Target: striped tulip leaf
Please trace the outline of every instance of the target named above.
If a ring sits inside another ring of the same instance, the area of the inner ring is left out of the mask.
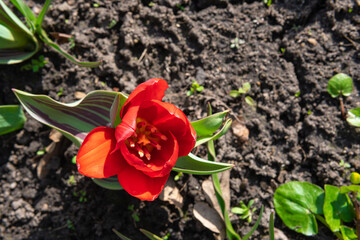
[[[122,93],[106,91],[93,91],[86,95],[83,99],[73,103],[64,103],[58,102],[45,95],[36,95],[14,89],[13,91],[24,108],[34,118],[44,124],[56,129],[62,133],[79,147],[88,133],[96,127],[105,126],[111,127],[110,110],[114,102],[119,95],[119,102],[124,103],[127,97]]]
[[[5,105],[4,106],[0,106],[0,135],[6,134],[19,129],[23,127],[24,124],[26,119],[23,111],[20,105]]]

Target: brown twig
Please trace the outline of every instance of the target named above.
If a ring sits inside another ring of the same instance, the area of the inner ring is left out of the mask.
[[[345,107],[344,109],[343,99],[341,95],[339,98],[341,110],[342,119],[345,120],[346,120]]]

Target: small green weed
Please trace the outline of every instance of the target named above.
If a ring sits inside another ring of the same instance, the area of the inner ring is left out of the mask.
[[[240,207],[233,207],[231,210],[231,212],[239,215],[241,219],[246,220],[250,223],[251,223],[253,214],[256,210],[256,207],[252,208],[250,207],[254,204],[254,200],[253,199],[249,201],[247,206],[245,205],[243,201],[239,201]]]
[[[85,190],[81,190],[78,192],[73,192],[73,196],[76,197],[78,197],[80,203],[84,203],[87,202],[86,192]]]
[[[48,61],[46,61],[43,55],[40,55],[38,59],[31,59],[31,63],[26,64],[21,67],[21,70],[28,70],[26,71],[32,70],[33,72],[37,72],[42,68],[43,68]]]
[[[128,206],[128,211],[129,209],[132,213],[131,212],[131,217],[132,217],[135,223],[140,221],[140,215],[137,210],[134,209],[134,205],[132,204]]]
[[[197,81],[194,80],[191,86],[189,91],[187,91],[187,96],[190,96],[197,92],[199,93],[203,91],[204,89],[204,87],[198,84]]]

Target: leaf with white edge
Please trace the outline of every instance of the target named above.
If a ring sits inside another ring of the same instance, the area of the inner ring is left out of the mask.
[[[115,229],[113,227],[112,231],[122,240],[133,240],[129,238],[119,232]]]
[[[232,120],[230,119],[228,119],[225,123],[221,130],[215,134],[214,135],[206,136],[202,136],[198,138],[197,139],[195,146],[196,147],[209,141],[218,139],[226,133],[230,127],[232,123]]]
[[[274,202],[275,210],[287,227],[295,231],[303,234],[307,236],[315,235],[318,231],[318,227],[315,214],[323,214],[324,196],[324,190],[313,184],[306,182],[293,181],[284,184],[277,188],[274,195]]]
[[[229,169],[233,167],[233,165],[232,164],[217,162],[209,161],[198,157],[191,153],[189,155],[181,157],[179,157],[174,168],[172,170],[180,172],[188,173],[198,175],[205,175],[212,174],[224,171]]]
[[[325,185],[325,197],[323,209],[325,219],[331,230],[331,231],[335,232],[340,231],[340,228],[342,221],[347,222],[351,222],[355,216],[354,209],[353,211],[353,206],[347,194],[341,194],[339,188],[334,186],[329,185]]]
[[[123,94],[119,94],[115,99],[111,107],[110,112],[110,116],[112,127],[114,128],[121,123],[120,112],[122,108],[122,107],[127,99],[127,96]]]
[[[26,118],[22,109],[21,106],[17,105],[6,105],[4,106],[0,106],[0,135],[6,134],[10,132],[15,131],[23,127],[24,124],[26,120]]]
[[[348,116],[346,120],[347,120],[347,122],[353,126],[358,127],[360,127],[360,107],[358,108],[352,109],[348,111]]]
[[[111,190],[121,190],[123,189],[118,180],[117,176],[112,176],[112,177],[100,179],[95,178],[91,178],[96,184],[104,188]]]
[[[229,113],[229,110],[222,112],[211,115],[199,120],[192,122],[191,123],[197,134],[197,136],[211,135],[212,134],[221,126],[223,122],[223,118]]]
[[[107,91],[94,91],[90,93],[83,99],[73,103],[60,103],[44,95],[36,95],[14,89],[13,91],[24,108],[30,115],[40,122],[58,130],[62,133],[79,147],[86,136],[90,131],[97,127],[104,126],[111,127],[110,113],[110,109],[117,95],[122,94],[120,93]]]

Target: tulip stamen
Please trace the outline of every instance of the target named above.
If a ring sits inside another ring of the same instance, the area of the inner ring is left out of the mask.
[[[151,157],[151,156],[150,152],[145,148],[147,147],[143,147],[142,149],[144,153],[147,160],[150,161]]]
[[[137,123],[137,128],[141,128],[146,125],[146,122],[142,121]]]
[[[159,138],[164,141],[168,140],[167,139],[167,137],[159,132],[155,132],[157,133],[152,133],[150,136],[154,138]]]
[[[150,139],[150,145],[151,145],[157,149],[157,150],[161,150],[161,145],[159,144],[155,141]]]

